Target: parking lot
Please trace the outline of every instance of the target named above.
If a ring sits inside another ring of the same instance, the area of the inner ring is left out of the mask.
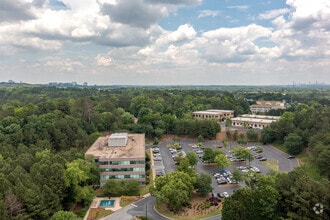
[[[269,145],[262,145],[263,150],[260,154],[267,160],[263,161],[254,158],[250,163],[246,161],[233,161],[230,166],[225,168],[227,170],[231,172],[239,167],[241,168],[248,167],[255,167],[258,172],[265,174],[271,169],[282,172],[288,172],[298,165],[298,161],[294,158],[289,159],[287,154]],[[174,172],[176,168],[175,162],[172,157],[178,153],[170,149],[174,142],[172,141],[167,141],[159,144],[158,149],[153,153],[154,164],[152,168],[154,168],[157,175],[162,175],[169,172]],[[219,181],[211,175],[220,172],[220,168],[213,166],[205,166],[200,159],[195,168],[198,173],[204,172],[212,176],[212,184],[214,194],[215,193],[220,193],[227,192],[230,194],[236,189],[242,186],[244,183],[232,184],[218,184]],[[197,147],[197,141],[181,140],[180,143],[183,152],[186,153],[191,151],[198,152],[202,154],[203,148],[210,147],[214,149],[219,147],[226,155],[231,156],[230,150],[238,144],[231,142],[226,149],[220,148],[223,144],[218,141],[209,141],[203,142],[203,147]],[[252,155],[258,154],[252,146],[258,146],[255,144],[249,144],[245,146],[251,148]]]

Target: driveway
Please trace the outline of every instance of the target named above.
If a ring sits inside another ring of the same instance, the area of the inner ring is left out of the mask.
[[[146,216],[146,214],[149,219],[158,220],[165,220],[169,219],[160,215],[156,212],[155,212],[153,207],[155,202],[155,197],[153,196],[149,196],[145,198],[123,208],[102,219],[103,220],[134,220],[134,216]]]

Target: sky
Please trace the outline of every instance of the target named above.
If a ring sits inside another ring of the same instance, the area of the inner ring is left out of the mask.
[[[0,82],[10,81],[30,83],[75,82],[79,84],[98,85],[290,85],[294,83],[330,83],[330,0],[171,0],[0,0]]]

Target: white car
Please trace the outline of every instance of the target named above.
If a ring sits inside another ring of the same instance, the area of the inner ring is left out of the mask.
[[[253,171],[259,173],[260,173],[260,169],[256,167],[253,167],[249,169]]]
[[[229,196],[228,192],[223,192],[224,197],[229,197]]]

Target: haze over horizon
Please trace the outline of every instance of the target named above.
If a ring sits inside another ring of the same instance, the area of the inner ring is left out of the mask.
[[[330,83],[330,0],[276,0],[264,1],[224,0],[220,1],[204,0],[87,0],[83,1],[73,0],[2,0],[0,7],[0,81],[24,82],[33,84],[55,82],[72,82],[102,85],[287,85],[296,82],[307,83],[311,82]]]

